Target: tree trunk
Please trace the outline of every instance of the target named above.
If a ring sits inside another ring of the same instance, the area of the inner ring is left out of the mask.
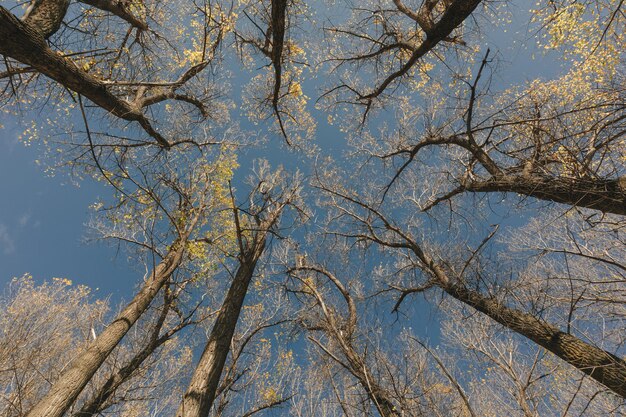
[[[142,364],[149,357],[162,345],[170,339],[181,327],[172,329],[160,337],[160,334],[168,314],[171,300],[166,302],[152,330],[149,338],[140,351],[135,354],[122,368],[110,375],[103,385],[86,401],[81,405],[81,409],[72,417],[91,417],[101,412],[107,401],[125,381],[129,379]]]
[[[473,182],[464,187],[469,192],[513,192],[540,199],[566,204],[577,207],[584,207],[601,211],[605,213],[611,213],[621,215],[626,215],[626,177],[614,179],[556,178],[551,178],[536,176],[504,176],[500,178],[496,178],[481,182]]]
[[[259,238],[254,240],[251,247],[247,247],[240,255],[240,264],[219,313],[199,362],[195,370],[190,383],[175,417],[204,417],[208,416],[214,400],[226,359],[230,349],[232,339],[239,317],[242,306],[258,260],[262,254],[265,247],[265,233],[259,232]]]
[[[72,404],[111,352],[119,343],[127,332],[147,308],[162,287],[180,264],[184,250],[184,244],[177,244],[157,266],[147,281],[133,299],[118,316],[96,339],[87,349],[72,361],[51,388],[47,395],[40,401],[27,413],[25,417],[62,417]]]
[[[626,363],[623,359],[581,340],[573,335],[563,332],[556,327],[539,319],[533,315],[510,308],[465,287],[457,284],[441,286],[445,292],[460,301],[478,310],[509,329],[526,337],[577,368],[622,397],[626,399]]]
[[[78,0],[81,2],[97,8],[104,11],[107,11],[115,15],[129,23],[134,27],[144,30],[148,30],[148,25],[144,20],[133,15],[129,10],[127,6],[131,2],[111,0]]]
[[[80,410],[73,415],[73,417],[91,417],[102,411],[102,408],[106,402],[115,392],[119,386],[127,380],[156,349],[161,344],[156,341],[150,341],[148,345],[135,355],[128,364],[110,376],[97,392],[87,401],[82,405]]]

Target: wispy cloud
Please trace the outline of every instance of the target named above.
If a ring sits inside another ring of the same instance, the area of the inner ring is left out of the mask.
[[[0,248],[5,255],[11,254],[15,252],[15,246],[14,242],[9,233],[5,225],[0,223]]]
[[[29,222],[31,218],[31,213],[29,212],[27,212],[25,213],[19,217],[18,222],[19,226],[22,227],[26,226]]]

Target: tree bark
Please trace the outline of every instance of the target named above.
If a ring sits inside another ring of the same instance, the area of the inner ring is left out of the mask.
[[[446,272],[444,267],[436,262],[412,241],[408,246],[434,276],[434,285],[438,286],[451,296],[465,304],[470,306],[511,330],[531,340],[580,370],[622,397],[626,399],[626,361],[616,356],[561,330],[529,313],[510,308],[494,299],[486,297],[476,291],[470,290],[461,282],[451,279]]]
[[[513,331],[531,340],[580,370],[622,397],[626,399],[626,362],[622,359],[597,347],[583,341],[532,315],[506,306],[493,299],[488,298],[459,284],[441,285],[445,292],[460,301],[472,307]]]
[[[47,39],[59,30],[61,26],[70,4],[70,0],[31,0],[31,3],[21,20],[31,27],[35,28],[43,37]]]
[[[221,308],[202,355],[193,375],[190,383],[175,417],[207,417],[213,404],[221,376],[230,348],[232,339],[239,317],[242,306],[258,260],[264,251],[266,240],[266,232],[259,232],[253,241],[251,246],[246,247],[240,255],[240,263],[232,283]]]
[[[181,263],[185,244],[177,244],[156,267],[150,277],[133,299],[118,316],[96,339],[87,349],[72,361],[51,388],[47,395],[28,412],[25,417],[62,417],[76,399],[89,381],[111,352],[119,343],[127,332],[143,313],[172,274]]]
[[[147,23],[142,19],[135,17],[128,9],[125,4],[125,2],[113,0],[78,0],[83,3],[111,13],[131,24],[134,27],[144,30],[148,29]]]
[[[582,178],[551,178],[536,176],[504,176],[480,182],[476,181],[466,185],[464,189],[471,192],[513,192],[533,197],[538,199],[551,201],[571,205],[577,207],[584,207],[618,215],[626,215],[626,178],[608,179],[599,179],[595,180]]]

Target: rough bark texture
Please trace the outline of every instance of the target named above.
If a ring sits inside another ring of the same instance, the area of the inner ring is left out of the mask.
[[[28,9],[22,19],[27,25],[34,28],[38,31],[47,39],[59,30],[70,3],[70,0],[32,0]]]
[[[110,376],[100,389],[88,400],[82,405],[80,410],[72,416],[74,417],[91,417],[98,414],[111,396],[115,393],[119,386],[127,380],[156,349],[160,344],[155,343],[158,341],[151,341],[148,345],[134,356],[128,364]]]
[[[88,349],[73,360],[59,377],[46,396],[27,413],[25,417],[62,417],[104,361],[146,309],[159,291],[180,264],[184,250],[184,245],[176,245],[176,249],[169,252],[162,262],[158,264],[150,277],[133,299],[118,316],[96,339],[88,348]]]
[[[537,176],[504,176],[500,179],[496,178],[487,181],[468,184],[465,189],[471,192],[513,192],[545,200],[581,207],[599,210],[603,212],[621,215],[626,215],[626,178],[612,179],[573,179],[562,178],[556,179]]]
[[[148,29],[147,23],[143,20],[136,17],[130,12],[126,6],[126,4],[131,2],[126,2],[111,0],[79,0],[83,3],[111,13],[131,24],[134,27],[144,30]]]
[[[626,361],[616,356],[561,330],[529,313],[510,308],[494,299],[485,297],[478,292],[469,289],[457,281],[451,280],[443,267],[437,263],[417,245],[413,243],[409,245],[420,260],[434,276],[436,284],[448,294],[463,303],[472,307],[511,330],[531,340],[580,370],[622,397],[626,399]]]
[[[140,116],[129,104],[111,94],[101,82],[91,75],[81,70],[70,60],[53,51],[47,46],[41,33],[32,27],[20,21],[8,11],[0,6],[0,53],[4,54],[34,68],[41,73],[51,78],[72,90],[81,94],[118,117],[127,118],[135,120]]]
[[[262,254],[265,247],[265,233],[260,232],[249,247],[240,256],[240,264],[221,308],[202,355],[192,377],[190,384],[175,417],[204,417],[208,416],[213,403],[227,356],[229,352],[232,339],[239,317],[242,306],[258,260]]]
[[[100,107],[120,118],[129,121],[137,121],[149,135],[153,137],[163,147],[169,147],[168,141],[155,131],[143,113],[141,107],[128,102],[114,95],[102,81],[77,67],[70,59],[62,56],[48,47],[41,32],[36,28],[21,21],[0,5],[0,54],[5,55],[33,68],[42,74],[56,81],[71,90],[87,98]]]
[[[532,315],[505,306],[476,292],[459,285],[448,285],[443,287],[444,291],[453,297],[483,313],[504,326],[526,337],[582,371],[620,396],[626,399],[626,363],[623,359],[581,340],[573,335],[563,332],[558,328],[539,319]]]
[[[277,106],[280,96],[280,92],[282,73],[282,56],[285,33],[287,1],[285,0],[272,0],[271,5],[271,18],[272,42],[271,57],[275,72],[275,82],[273,94],[273,105]]]

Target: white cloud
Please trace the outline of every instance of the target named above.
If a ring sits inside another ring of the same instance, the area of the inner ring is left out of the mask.
[[[13,240],[9,234],[7,229],[4,224],[0,224],[0,248],[5,255],[11,254],[15,252],[15,245]]]

